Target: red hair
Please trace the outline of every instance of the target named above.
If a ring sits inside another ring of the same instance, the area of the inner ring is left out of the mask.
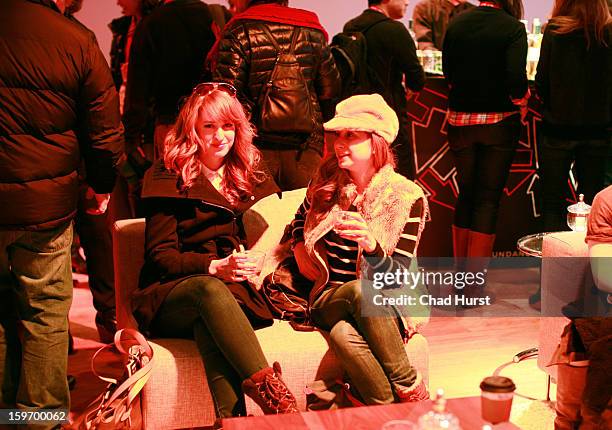
[[[339,197],[339,191],[345,185],[350,183],[351,179],[347,171],[339,167],[335,151],[329,148],[326,152],[318,171],[309,188],[312,198],[312,210],[318,213],[327,212],[337,201]],[[377,172],[386,165],[391,164],[395,169],[396,165],[395,155],[385,139],[376,134],[371,133],[372,157],[372,164]]]
[[[163,159],[166,169],[174,171],[181,176],[183,189],[190,188],[203,171],[203,164],[199,158],[204,144],[198,133],[198,123],[205,117],[207,121],[216,122],[230,122],[234,124],[236,132],[234,142],[224,161],[225,166],[222,186],[222,190],[226,198],[232,203],[245,197],[252,193],[254,186],[265,179],[265,175],[262,171],[258,170],[261,162],[261,153],[252,143],[255,132],[240,102],[233,96],[224,91],[216,89],[203,95],[195,93],[190,96],[182,107],[177,120],[165,139]]]

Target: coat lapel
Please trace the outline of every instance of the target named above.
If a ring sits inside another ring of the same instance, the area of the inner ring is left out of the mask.
[[[180,177],[175,173],[166,169],[162,160],[158,160],[146,173],[143,183],[142,198],[149,198],[155,197],[168,198],[177,198],[197,200],[216,206],[219,206],[235,212],[242,213],[248,209],[259,200],[280,190],[269,177],[264,181],[256,186],[251,195],[247,196],[233,205],[202,175],[199,176],[193,186],[184,191],[180,191]]]

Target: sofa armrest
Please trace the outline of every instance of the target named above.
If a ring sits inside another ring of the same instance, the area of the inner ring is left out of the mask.
[[[542,257],[584,257],[588,256],[588,248],[585,242],[586,232],[579,232],[569,231],[567,232],[556,232],[545,235],[543,239],[542,252]]]
[[[144,263],[144,246],[145,218],[133,219],[120,220],[114,223],[112,231],[113,241],[113,252],[115,283],[115,293],[117,324],[119,328],[139,328],[132,314],[131,299],[135,290],[138,288],[138,279],[140,271]]]

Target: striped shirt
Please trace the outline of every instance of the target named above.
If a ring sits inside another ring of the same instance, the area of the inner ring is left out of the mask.
[[[370,253],[363,252],[363,256],[367,258],[371,270],[382,272],[389,271],[393,272],[410,264],[410,259],[414,256],[417,245],[417,237],[423,213],[423,202],[419,199],[412,205],[410,217],[404,228],[394,252],[394,256],[404,257],[401,261],[387,255],[378,242],[374,251]],[[358,247],[356,242],[342,238],[331,229],[323,238],[326,249],[330,275],[328,286],[339,286],[357,278],[357,265]],[[293,242],[297,243],[304,240],[303,235],[304,221],[311,204],[307,196],[298,210],[294,219],[291,224]],[[358,210],[352,205],[348,210],[353,211]]]

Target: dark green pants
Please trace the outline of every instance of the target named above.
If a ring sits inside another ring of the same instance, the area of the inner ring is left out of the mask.
[[[268,365],[250,322],[226,285],[217,278],[209,276],[196,276],[187,279],[178,284],[169,294],[157,313],[152,324],[152,331],[154,335],[162,337],[177,337],[195,339],[204,363],[208,384],[214,400],[218,417],[245,415],[244,397],[241,388],[242,381]]]

